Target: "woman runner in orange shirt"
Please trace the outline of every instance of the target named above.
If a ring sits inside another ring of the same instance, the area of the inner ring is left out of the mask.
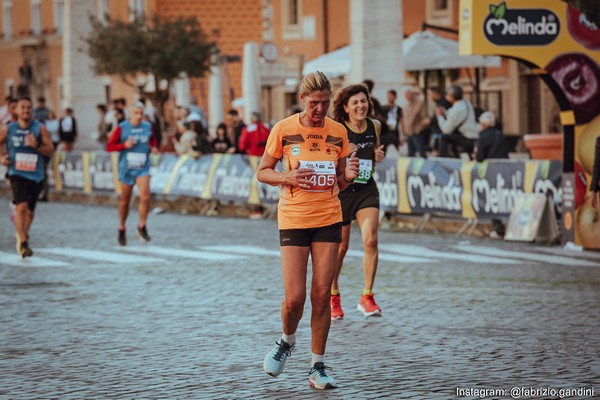
[[[327,373],[324,361],[325,348],[330,326],[330,289],[335,269],[341,235],[342,213],[338,193],[358,176],[359,165],[355,154],[350,155],[345,127],[326,116],[331,100],[331,85],[327,77],[321,72],[313,72],[304,77],[300,90],[300,98],[305,107],[304,111],[286,118],[275,125],[269,137],[264,155],[259,166],[257,176],[259,181],[281,187],[278,209],[278,219],[284,295],[281,314],[283,329],[283,334],[273,349],[266,355],[263,366],[267,374],[278,377],[295,346],[295,333],[302,315],[306,294],[306,284],[308,257],[312,258],[311,306],[312,356],[309,384],[318,389],[336,388],[335,380]],[[281,161],[284,173],[276,172],[274,168]]]

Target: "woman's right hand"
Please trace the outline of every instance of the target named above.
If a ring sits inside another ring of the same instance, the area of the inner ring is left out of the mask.
[[[358,150],[358,146],[354,143],[351,142],[350,141],[349,146],[350,153],[357,152]]]
[[[310,178],[314,175],[314,170],[309,168],[295,168],[290,171],[284,174],[284,180],[285,184],[291,186],[298,187],[302,189],[309,189],[311,186],[309,182]]]

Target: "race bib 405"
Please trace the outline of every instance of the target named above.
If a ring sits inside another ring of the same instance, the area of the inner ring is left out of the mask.
[[[336,172],[335,163],[332,161],[300,161],[299,168],[306,168],[314,170],[314,174],[308,181],[310,188],[302,190],[312,192],[320,192],[331,191],[336,183]]]

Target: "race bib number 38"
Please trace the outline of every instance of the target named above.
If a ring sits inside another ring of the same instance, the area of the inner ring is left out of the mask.
[[[15,169],[19,171],[23,171],[30,172],[36,171],[38,159],[38,154],[20,153],[16,153],[15,162]]]
[[[336,172],[335,163],[332,161],[300,161],[299,168],[308,168],[314,170],[314,175],[308,180],[310,188],[302,190],[313,192],[323,192],[332,190],[334,185],[336,184]]]
[[[128,168],[131,169],[140,169],[144,167],[146,163],[147,157],[148,156],[144,153],[129,152],[126,157],[127,161]]]
[[[354,183],[358,183],[365,184],[368,182],[371,177],[373,164],[372,160],[364,159],[360,159],[359,162],[359,174],[357,178],[355,178]]]

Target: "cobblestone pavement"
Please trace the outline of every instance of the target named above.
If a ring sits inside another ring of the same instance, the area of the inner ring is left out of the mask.
[[[459,239],[421,234],[380,232],[381,258],[375,289],[384,317],[364,319],[355,309],[362,287],[359,231],[353,230],[351,257],[347,259],[341,283],[345,319],[332,323],[326,361],[340,388],[324,392],[310,389],[307,382],[310,357],[309,306],[299,328],[297,348],[280,378],[271,378],[262,371],[263,358],[280,334],[280,305],[282,293],[276,222],[163,214],[149,216],[150,246],[134,240],[136,212],[129,217],[129,247],[116,248],[117,211],[111,208],[42,202],[30,236],[35,255],[25,262],[14,257],[14,234],[8,219],[7,199],[0,199],[0,399],[233,399],[429,399],[478,398],[478,394],[463,397],[457,388],[506,389],[513,387],[594,388],[594,396],[600,396],[600,314],[600,256],[595,253],[571,253],[561,249],[477,239]],[[511,398],[497,393],[487,398]],[[559,398],[542,394],[535,398]]]

